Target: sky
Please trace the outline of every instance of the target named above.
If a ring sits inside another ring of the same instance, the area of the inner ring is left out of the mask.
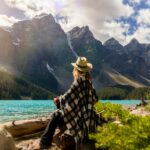
[[[44,13],[48,14],[52,14],[56,20],[66,32],[70,30],[76,26],[82,27],[88,25],[93,34],[94,34],[95,38],[103,42],[113,37],[119,41],[122,45],[126,45],[131,39],[135,38],[141,43],[150,43],[150,0],[0,0],[0,26],[12,26],[14,23],[22,20],[31,19],[37,15]]]

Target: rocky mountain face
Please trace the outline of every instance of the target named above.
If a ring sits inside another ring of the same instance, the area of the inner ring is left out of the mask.
[[[150,66],[149,62],[150,58],[149,52],[150,54],[150,49],[149,44],[141,44],[135,39],[133,39],[125,46],[120,47],[119,51],[117,51],[118,47],[118,43],[117,42],[112,46],[111,47],[112,43],[110,42],[109,44],[109,40],[107,41],[105,45],[109,50],[113,51],[107,60],[112,67],[120,72],[120,73],[125,74],[133,78],[134,79],[144,83],[145,84],[149,85],[150,84],[149,80],[150,76]],[[109,58],[113,58],[113,60],[112,62]],[[111,48],[108,47],[110,46]],[[117,56],[118,54],[118,58]]]
[[[122,46],[116,39],[112,38],[106,41],[103,45],[100,41],[96,40],[91,32],[87,26],[85,27],[81,27],[83,28],[76,27],[69,32],[71,36],[71,39],[73,47],[80,56],[85,56],[90,59],[90,60],[94,65],[94,69],[93,71],[96,87],[107,86],[108,86],[116,84],[109,75],[113,74],[118,77],[118,73],[119,73],[128,77],[132,80],[135,80],[139,82],[139,83],[143,83],[147,85],[150,85],[149,78],[150,74],[149,69],[150,65],[148,60],[150,60],[149,54],[150,48],[149,50],[149,45],[145,44],[141,44],[135,39],[133,39],[130,43],[125,46]]]
[[[56,23],[52,15],[42,15],[34,18],[30,20],[25,20],[14,24],[11,29],[5,28],[0,28],[0,61],[1,65],[6,64],[11,66],[24,77],[33,82],[56,93],[68,88],[72,80],[72,69],[70,63],[76,60],[75,53],[79,56],[86,56],[92,63],[94,67],[92,73],[93,78],[97,88],[118,84],[110,75],[123,75],[129,78],[145,85],[150,85],[150,44],[141,44],[135,39],[125,46],[122,46],[118,41],[113,38],[110,39],[103,44],[99,41],[95,39],[93,35],[88,26],[81,27],[76,27],[67,33],[64,32],[59,24]]]
[[[103,47],[101,42],[95,39],[91,31],[90,31],[88,26],[85,26],[80,28],[78,27],[73,28],[70,32],[69,30],[69,32],[71,39],[72,46],[73,48],[79,56],[84,56],[88,58],[93,64],[94,68],[92,69],[94,69],[93,73],[94,77],[96,77],[100,70],[101,66],[102,56],[106,55],[105,54],[105,48]]]
[[[110,39],[106,41],[103,45],[109,50],[116,50],[119,54],[119,52],[122,53],[123,53],[123,46],[114,38],[110,38]]]
[[[8,64],[12,63],[12,59],[10,58],[14,57],[14,53],[15,47],[12,42],[12,38],[10,32],[8,32],[0,28],[0,63],[3,64]]]
[[[4,53],[4,52],[8,54],[9,54],[12,50],[14,55],[12,58],[12,63],[14,67],[17,71],[21,72],[21,74],[30,80],[38,84],[55,92],[59,90],[60,86],[54,71],[58,68],[66,65],[69,61],[73,60],[73,55],[68,45],[66,34],[64,32],[61,28],[59,24],[56,23],[52,15],[46,15],[44,16],[39,16],[31,20],[27,20],[19,22],[14,24],[10,32],[6,31],[2,31],[6,33],[7,34],[0,34],[0,36],[2,39],[1,41],[6,44],[6,46],[1,45],[1,47],[0,51]],[[9,60],[9,56],[8,58],[1,54],[2,57],[4,57],[4,60]],[[7,41],[7,43],[5,42],[3,41]],[[67,58],[65,57],[68,56]]]

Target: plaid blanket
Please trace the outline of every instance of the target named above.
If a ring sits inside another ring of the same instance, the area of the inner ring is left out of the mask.
[[[97,97],[95,89],[94,89],[91,81],[87,79],[86,80],[84,76],[81,76],[79,79],[74,81],[70,88],[64,95],[60,96],[60,102],[61,108],[63,115],[64,121],[71,134],[78,139],[80,139],[88,136],[88,133],[94,132],[96,128],[96,114],[93,109],[93,105],[98,101],[98,97]]]

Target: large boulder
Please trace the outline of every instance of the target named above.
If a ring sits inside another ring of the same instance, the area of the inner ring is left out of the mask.
[[[57,131],[56,129],[55,135],[53,139],[53,141],[57,146],[63,150],[71,150],[69,149],[75,150],[75,145],[76,147],[75,142],[73,136],[69,134],[67,130],[64,132],[60,132],[62,131],[58,129]]]
[[[13,138],[9,132],[5,129],[2,127],[0,127],[0,150],[16,150],[15,144]]]
[[[56,129],[55,137],[54,135],[53,142],[62,150],[95,150],[95,142],[91,140],[88,140],[83,143],[83,142],[76,144],[76,143],[73,136],[70,134],[68,130],[67,130],[64,132],[62,132],[62,131],[58,129],[57,131]]]

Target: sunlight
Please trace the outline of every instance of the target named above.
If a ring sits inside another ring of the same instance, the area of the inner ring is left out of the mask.
[[[54,8],[56,11],[57,12],[61,11],[63,9],[67,2],[66,0],[54,0]]]
[[[9,17],[5,15],[0,15],[0,26],[10,26],[16,22],[19,21],[19,20],[13,17]]]

